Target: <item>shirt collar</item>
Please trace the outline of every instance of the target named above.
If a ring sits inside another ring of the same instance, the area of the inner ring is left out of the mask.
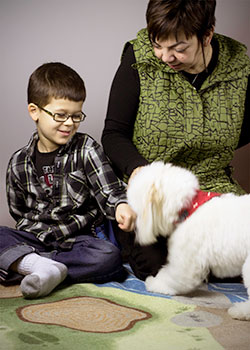
[[[34,131],[26,147],[27,147],[27,152],[31,158],[34,155],[37,143],[39,139],[38,132],[36,131],[38,130]],[[67,152],[71,146],[75,141],[77,133],[66,143],[68,144],[63,145],[58,148],[58,154],[61,155]]]

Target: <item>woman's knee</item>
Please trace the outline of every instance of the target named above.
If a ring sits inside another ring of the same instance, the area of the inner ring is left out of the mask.
[[[155,276],[161,267],[166,263],[167,255],[167,242],[165,238],[160,237],[156,243],[152,245],[146,246],[135,245],[133,250],[132,250],[128,260],[133,271],[136,277],[142,280],[144,280],[151,275]]]

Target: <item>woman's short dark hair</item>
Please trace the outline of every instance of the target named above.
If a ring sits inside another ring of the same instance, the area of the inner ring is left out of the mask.
[[[86,92],[84,83],[82,79],[78,74],[78,73],[68,66],[62,63],[58,62],[52,62],[50,63],[46,63],[37,68],[31,75],[29,79],[28,88],[28,104],[33,103],[38,105],[42,107],[47,105],[52,98],[60,99],[61,98],[67,99],[78,102],[79,101],[84,101],[86,97]]]
[[[183,32],[187,38],[196,35],[200,43],[202,43],[205,36],[209,34],[215,25],[215,14],[216,0],[150,0],[148,4],[146,15],[147,27],[151,41],[155,42],[157,39],[165,40],[174,35],[177,40],[178,34]]]

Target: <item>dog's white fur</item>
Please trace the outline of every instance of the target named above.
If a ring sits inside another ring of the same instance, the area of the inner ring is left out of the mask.
[[[136,239],[142,246],[154,243],[159,235],[168,237],[168,255],[166,263],[159,271],[155,277],[151,276],[146,279],[146,287],[148,291],[172,295],[185,294],[197,288],[206,278],[210,270],[218,278],[233,277],[242,275],[245,286],[250,296],[250,195],[237,196],[233,194],[225,194],[211,199],[196,210],[191,216],[181,223],[177,223],[179,218],[179,214],[182,209],[188,207],[199,188],[199,184],[195,175],[189,170],[161,162],[156,162],[144,167],[131,179],[127,192],[128,202],[137,215],[136,228]],[[234,318],[245,320],[250,320],[250,300],[245,302],[235,303],[229,310],[229,314]]]

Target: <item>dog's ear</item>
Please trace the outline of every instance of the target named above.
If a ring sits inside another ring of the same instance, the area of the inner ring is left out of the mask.
[[[153,184],[150,191],[150,198],[152,215],[153,229],[156,229],[156,220],[160,218],[162,213],[163,201],[163,197],[162,193],[159,188],[158,190],[155,185],[156,184]],[[153,232],[156,234],[158,233]]]
[[[137,218],[137,240],[140,244],[145,245],[154,243],[158,240],[156,238],[158,235],[157,220],[159,220],[161,214],[162,202],[162,198],[154,183],[150,189],[147,195],[142,212]]]

